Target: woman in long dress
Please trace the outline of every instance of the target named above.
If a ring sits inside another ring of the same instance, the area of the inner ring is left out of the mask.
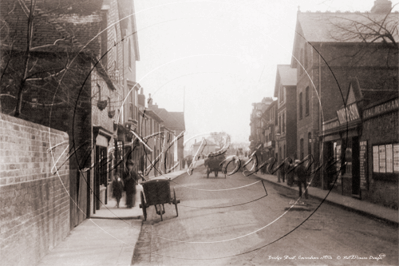
[[[123,176],[126,193],[126,204],[127,208],[132,208],[134,205],[134,201],[136,192],[136,188],[138,177],[135,171],[134,170],[134,163],[131,159],[126,162],[126,169],[128,169],[124,172],[124,176]]]

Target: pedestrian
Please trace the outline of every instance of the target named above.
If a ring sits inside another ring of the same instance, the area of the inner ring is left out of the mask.
[[[295,160],[295,164],[294,166],[295,170],[295,174],[297,177],[299,189],[299,197],[302,197],[302,185],[304,188],[305,198],[308,199],[307,183],[308,175],[308,170],[303,161]]]
[[[114,175],[114,179],[112,183],[112,196],[116,199],[117,203],[116,207],[119,208],[120,199],[122,198],[122,194],[123,192],[124,186],[123,182],[118,173],[115,173]]]
[[[294,182],[294,177],[295,175],[294,170],[294,165],[293,160],[289,157],[288,156],[286,163],[286,171],[285,169],[286,174],[287,184],[288,186],[292,186]]]
[[[134,163],[131,159],[126,162],[126,169],[124,173],[123,179],[126,193],[126,204],[127,208],[131,208],[133,207],[135,202],[134,202],[136,191],[136,187],[138,179],[138,176],[134,169]]]
[[[281,178],[284,184],[285,181],[285,176],[286,172],[285,169],[286,171],[285,166],[285,161],[283,161],[283,162],[279,169],[278,176],[278,183],[282,182],[280,180]]]

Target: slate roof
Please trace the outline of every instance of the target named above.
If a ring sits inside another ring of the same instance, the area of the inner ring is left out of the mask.
[[[286,86],[296,86],[297,84],[297,70],[294,68],[290,68],[292,67],[288,64],[286,65],[279,65],[277,66],[277,70],[280,75],[280,81],[281,85]]]
[[[349,86],[352,86],[353,91],[356,101],[363,101],[363,105],[366,106],[373,105],[374,103],[397,97],[399,96],[399,92],[397,89],[397,81],[393,80],[391,84],[387,84],[387,86],[382,86],[384,87],[376,86],[380,88],[375,90],[375,84],[379,83],[378,77],[375,77],[377,83],[371,82],[370,83],[370,79],[364,80],[366,79],[351,78]],[[346,98],[347,99],[350,92],[349,89]],[[396,86],[393,85],[396,83]],[[344,105],[340,106],[343,107]],[[382,79],[384,78],[379,78]]]
[[[355,13],[347,12],[343,13],[337,12],[333,13],[329,12],[298,12],[297,19],[297,33],[301,34],[302,31],[303,36],[307,41],[312,43],[335,42],[364,42],[361,38],[352,34],[347,35],[348,29],[354,29],[355,26],[366,25],[371,27],[376,30],[378,30],[380,24],[387,25],[388,28],[396,25],[399,20],[399,13],[381,14],[353,12]],[[397,30],[394,35],[395,41],[399,41],[399,34]],[[371,41],[374,37],[370,36],[367,41]],[[378,23],[373,24],[373,20]]]
[[[184,131],[185,129],[184,112],[169,112],[165,109],[163,108],[151,108],[154,112],[156,114],[164,121],[164,126],[171,130],[175,130],[179,132]]]

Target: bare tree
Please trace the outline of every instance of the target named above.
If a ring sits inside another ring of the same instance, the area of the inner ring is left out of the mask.
[[[397,66],[397,61],[399,33],[399,13],[386,12],[384,13],[362,13],[354,13],[330,16],[329,21],[332,26],[329,33],[333,40],[345,43],[361,43],[358,47],[360,48],[347,55],[351,58],[352,65],[359,64],[366,57],[377,53],[381,56],[381,50],[383,50],[385,63],[386,66]]]
[[[88,72],[82,61],[88,62],[94,57],[90,54],[90,49],[82,49],[82,45],[77,42],[76,28],[64,26],[62,22],[66,14],[79,11],[80,15],[89,14],[94,11],[89,5],[90,0],[79,2],[70,0],[62,1],[30,0],[5,0],[1,1],[0,40],[1,57],[0,66],[0,107],[2,112],[12,114],[17,117],[22,115],[23,107],[45,108],[57,106],[68,107],[77,103],[71,88],[77,88]],[[82,94],[78,101],[90,103],[90,95]],[[28,93],[29,99],[25,98]]]

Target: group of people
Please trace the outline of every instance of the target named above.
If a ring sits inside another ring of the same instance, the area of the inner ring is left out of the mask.
[[[126,191],[126,208],[132,208],[135,204],[135,196],[137,191],[136,186],[138,185],[139,177],[134,168],[134,163],[131,159],[126,162],[126,169],[123,173],[123,177],[121,178],[118,173],[114,173],[114,179],[112,183],[112,196],[116,199],[117,203],[116,207],[119,208],[120,201],[122,197],[124,191]]]
[[[283,164],[279,170],[278,177],[278,182],[280,183],[282,178],[283,183],[287,179],[287,185],[292,186],[296,182],[299,188],[299,196],[302,197],[302,186],[304,189],[305,198],[307,199],[308,197],[307,182],[310,177],[310,173],[306,162],[298,160],[293,161],[290,157],[283,161]]]

